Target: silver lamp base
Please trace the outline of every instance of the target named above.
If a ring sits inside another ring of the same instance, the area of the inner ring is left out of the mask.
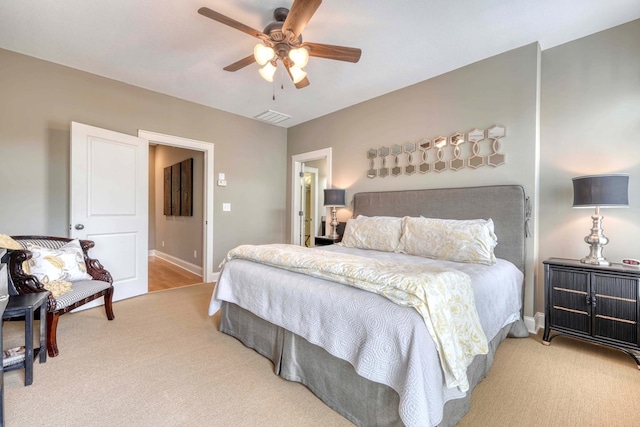
[[[339,236],[337,232],[337,227],[339,223],[338,224],[336,209],[335,207],[332,207],[332,220],[330,224],[332,228],[332,233],[327,236],[328,238],[335,239],[339,238]]]
[[[589,235],[584,238],[585,242],[590,245],[590,252],[586,257],[581,259],[581,262],[586,264],[607,266],[611,263],[602,256],[603,246],[609,242],[608,238],[604,236],[602,227],[601,226],[603,217],[599,213],[599,209],[596,209],[596,213],[592,217],[593,223],[590,236]]]

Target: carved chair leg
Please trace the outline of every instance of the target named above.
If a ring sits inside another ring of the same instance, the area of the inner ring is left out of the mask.
[[[57,345],[57,334],[56,336],[58,320],[60,315],[59,313],[52,313],[48,312],[47,315],[47,349],[49,357],[56,357],[59,353]]]
[[[113,311],[112,305],[113,295],[113,287],[107,291],[107,292],[104,297],[104,304],[106,313],[108,320],[113,320],[115,317]]]

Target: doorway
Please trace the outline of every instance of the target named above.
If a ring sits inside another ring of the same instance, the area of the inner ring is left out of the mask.
[[[292,196],[291,217],[291,243],[297,245],[305,245],[307,235],[305,232],[307,222],[306,219],[315,217],[317,221],[322,215],[323,211],[326,217],[326,208],[323,207],[323,201],[320,195],[325,188],[330,188],[331,184],[331,160],[332,150],[330,147],[323,149],[292,156],[292,161],[291,192]],[[311,204],[307,205],[306,196],[305,172],[306,167],[317,170],[318,182],[315,193],[316,203],[316,207],[312,212],[308,212]],[[319,222],[310,229],[309,241],[313,241],[319,227]]]
[[[202,262],[201,271],[184,271],[186,262],[176,258],[149,260],[149,292],[175,286],[170,284],[183,285],[204,282],[214,282],[214,275],[212,262],[213,244],[213,176],[213,153],[214,145],[210,143],[147,131],[139,130],[138,135],[148,140],[150,144],[173,147],[199,152],[202,156],[202,214],[201,223],[202,247],[194,249],[194,258],[200,251]],[[161,280],[153,280],[153,275],[160,275]],[[162,242],[155,242],[156,247],[162,247]],[[155,253],[150,250],[150,256]],[[186,270],[194,270],[187,267]]]
[[[319,232],[318,227],[320,214],[318,207],[319,173],[319,169],[308,165],[310,164],[305,163],[303,168],[304,172],[304,227],[304,246],[309,247],[315,246],[314,238]]]

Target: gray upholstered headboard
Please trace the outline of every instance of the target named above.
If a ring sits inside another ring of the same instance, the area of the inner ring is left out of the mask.
[[[516,185],[500,185],[494,186],[415,190],[356,193],[353,198],[353,216],[361,215],[370,216],[390,216],[399,217],[406,216],[451,219],[493,219],[498,242],[495,252],[497,257],[508,260],[524,272],[526,260],[525,247],[525,235],[527,215],[527,203],[524,187]]]

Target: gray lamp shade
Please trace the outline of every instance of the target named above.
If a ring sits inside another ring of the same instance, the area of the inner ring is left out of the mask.
[[[599,175],[585,176],[573,178],[573,192],[574,196],[573,203],[573,207],[621,207],[628,206],[628,188],[629,176],[624,174],[612,174],[610,175]]]
[[[345,189],[324,189],[324,206],[345,206]]]

